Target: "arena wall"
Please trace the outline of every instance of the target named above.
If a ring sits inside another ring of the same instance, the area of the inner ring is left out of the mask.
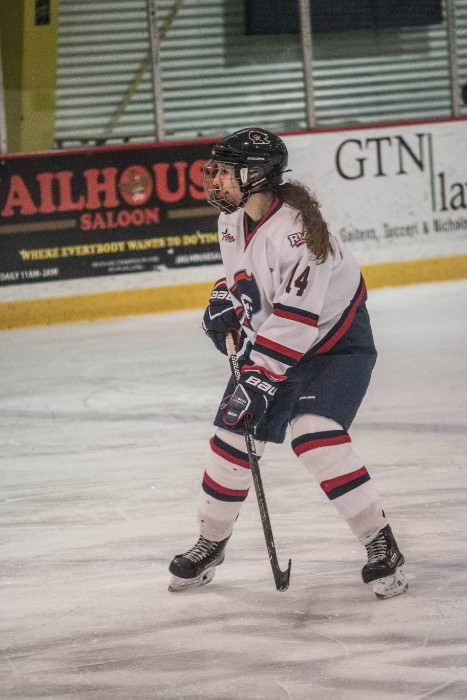
[[[200,165],[209,155],[212,141],[184,142],[7,156],[0,162],[0,329],[204,307],[214,280],[222,274],[215,237],[216,212],[203,200]],[[463,118],[282,134],[289,150],[290,178],[303,180],[315,192],[331,228],[345,240],[361,264],[368,288],[467,278],[467,120]]]

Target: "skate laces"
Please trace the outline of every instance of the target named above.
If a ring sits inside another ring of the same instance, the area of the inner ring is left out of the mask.
[[[385,559],[387,554],[387,544],[385,536],[383,532],[380,532],[378,536],[371,542],[366,546],[367,553],[368,557],[368,564],[376,563]]]
[[[187,552],[182,556],[194,562],[198,562],[215,551],[218,545],[217,542],[210,541],[206,539],[201,535],[198,542]]]

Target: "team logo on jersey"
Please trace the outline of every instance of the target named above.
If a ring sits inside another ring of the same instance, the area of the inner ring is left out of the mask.
[[[221,232],[221,241],[226,242],[235,242],[235,236],[232,234],[228,232],[228,228],[226,228],[226,230]]]
[[[240,301],[243,307],[243,315],[240,321],[246,327],[251,328],[251,320],[254,314],[259,312],[261,308],[261,298],[258,286],[253,275],[248,275],[244,270],[235,274],[234,279],[234,284],[231,289],[232,294]]]
[[[269,138],[267,134],[261,131],[257,130],[251,130],[248,135],[251,142],[258,145],[271,145]]]
[[[297,247],[304,244],[306,242],[305,239],[303,232],[295,232],[297,233],[290,234],[288,237],[291,246],[293,247]]]

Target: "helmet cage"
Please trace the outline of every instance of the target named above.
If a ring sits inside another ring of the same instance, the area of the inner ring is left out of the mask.
[[[227,163],[234,166],[234,178],[238,182],[240,191],[243,195],[241,199],[238,203],[229,202],[225,197],[224,193],[219,183],[214,183],[219,172],[219,168],[221,161],[212,158],[203,166],[203,183],[207,202],[218,208],[221,212],[229,214],[234,212],[238,209],[244,207],[249,197],[249,192],[245,191],[244,186],[240,183],[244,176],[241,172],[241,168],[237,164]]]

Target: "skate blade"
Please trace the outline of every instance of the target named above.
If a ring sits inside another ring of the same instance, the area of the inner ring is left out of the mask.
[[[401,568],[398,568],[394,574],[390,576],[373,581],[373,591],[378,599],[388,599],[402,594],[408,590],[409,585]]]
[[[189,579],[184,579],[173,575],[169,583],[168,592],[178,592],[201,587],[208,584],[214,578],[215,572],[215,567],[207,570],[197,577]]]

